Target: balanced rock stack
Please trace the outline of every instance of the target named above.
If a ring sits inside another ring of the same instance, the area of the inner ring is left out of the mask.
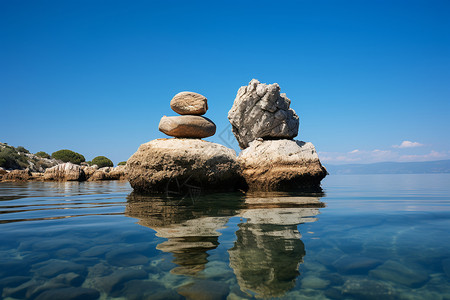
[[[238,158],[243,176],[250,190],[279,190],[303,188],[320,188],[320,181],[326,176],[327,171],[321,164],[313,143],[292,140],[298,135],[299,119],[294,110],[290,108],[290,101],[285,94],[280,94],[280,87],[277,83],[266,85],[253,78],[248,86],[244,86],[239,89],[233,105],[228,114],[228,118],[232,126],[232,130],[242,150]]]
[[[167,135],[179,138],[205,138],[214,135],[216,131],[216,126],[210,119],[201,116],[205,114],[208,108],[207,102],[207,98],[199,94],[191,92],[181,92],[174,96],[170,104],[171,108],[181,116],[170,116],[172,117],[163,116],[159,124],[159,130]]]
[[[202,116],[208,109],[207,100],[204,96],[190,92],[183,92],[176,95],[170,103],[172,109],[181,116],[163,117],[160,122],[159,130],[168,135],[176,138],[156,139],[141,145],[136,153],[131,156],[127,162],[128,172],[128,179],[135,192],[142,193],[157,193],[184,194],[187,187],[189,194],[193,189],[198,191],[209,190],[234,190],[241,184],[242,179],[235,151],[222,145],[202,140],[201,139],[215,134],[216,126],[212,121]]]

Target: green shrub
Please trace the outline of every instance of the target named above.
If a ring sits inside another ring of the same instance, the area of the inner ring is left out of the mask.
[[[99,168],[106,167],[113,167],[113,162],[111,160],[104,156],[97,156],[92,160],[92,164],[94,165],[98,165]]]
[[[93,166],[92,161],[87,161],[86,163],[90,166],[92,166],[92,164]]]
[[[40,157],[49,159],[51,158],[49,154],[43,151],[38,151],[40,152],[35,153],[35,155]]]
[[[63,149],[52,153],[51,157],[55,159],[60,160],[64,162],[70,162],[76,164],[80,164],[80,163],[85,161],[85,160],[84,156],[71,150]]]
[[[16,149],[12,147],[3,147],[5,148],[0,148],[0,167],[2,167],[6,169],[24,169],[28,167],[28,161],[26,157],[22,154],[17,153]]]
[[[30,153],[29,150],[28,150],[22,146],[19,146],[15,149],[19,152],[24,153]]]
[[[123,162],[119,162],[118,165],[119,166],[126,165],[126,161],[121,161]]]

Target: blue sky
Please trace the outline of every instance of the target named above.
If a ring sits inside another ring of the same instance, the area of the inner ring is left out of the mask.
[[[450,158],[450,1],[174,1],[0,1],[0,92],[2,125],[0,141],[16,146],[22,145],[34,152],[43,150],[50,153],[64,148],[79,152],[89,160],[98,155],[105,155],[116,163],[127,159],[142,143],[166,136],[157,130],[162,115],[176,115],[170,108],[169,102],[176,93],[187,90],[201,93],[208,98],[209,109],[206,115],[217,124],[217,134],[207,140],[239,148],[230,133],[227,115],[239,88],[254,78],[266,83],[277,82],[292,101],[291,106],[300,117],[300,130],[298,139],[313,142],[325,163],[434,160]]]

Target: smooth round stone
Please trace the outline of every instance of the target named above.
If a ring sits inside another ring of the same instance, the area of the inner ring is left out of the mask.
[[[184,116],[173,116],[171,117],[163,116],[159,124],[159,130],[164,133],[170,136],[181,138],[203,138],[215,135],[216,129],[216,125],[212,121],[205,117],[189,115]]]
[[[170,103],[171,108],[177,113],[183,115],[201,115],[205,114],[208,109],[207,98],[197,93],[191,92],[181,92],[174,96]]]

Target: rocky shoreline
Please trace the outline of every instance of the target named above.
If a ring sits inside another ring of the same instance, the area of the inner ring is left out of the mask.
[[[89,166],[81,166],[68,162],[66,163],[62,163],[47,169],[43,172],[33,172],[29,169],[21,170],[13,170],[9,171],[1,169],[0,172],[0,182],[37,181],[76,181],[80,182],[85,181],[119,180],[127,180],[127,173],[126,166],[108,167],[99,168],[97,165]]]
[[[169,102],[172,109],[179,116],[163,116],[159,124],[159,130],[172,138],[158,139],[142,144],[124,165],[116,167],[103,167],[65,163],[48,160],[46,171],[34,169],[34,163],[24,170],[7,171],[0,168],[0,181],[80,181],[128,180],[135,192],[144,194],[161,193],[183,195],[200,193],[204,191],[272,191],[303,190],[320,190],[320,182],[328,173],[321,163],[313,143],[294,140],[299,131],[299,117],[290,106],[291,100],[280,89],[279,84],[264,84],[253,78],[248,85],[240,88],[227,116],[232,126],[232,131],[242,150],[238,156],[234,150],[219,144],[201,140],[215,134],[216,126],[213,121],[203,116],[208,110],[207,98],[195,92],[180,92]]]

